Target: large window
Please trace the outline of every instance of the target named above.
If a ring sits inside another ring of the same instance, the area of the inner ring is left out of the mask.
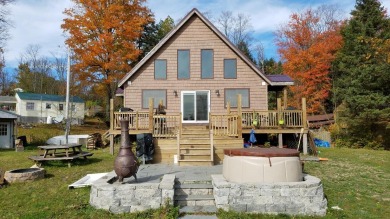
[[[190,51],[188,50],[178,50],[178,60],[177,58],[178,64],[178,79],[189,79],[190,77]]]
[[[34,110],[34,103],[32,102],[27,102],[26,105],[26,110]]]
[[[214,65],[213,60],[214,56],[213,54],[213,50],[209,49],[204,49],[202,50],[201,51],[201,78],[213,78],[214,76]]]
[[[237,78],[237,60],[235,59],[224,59],[224,78],[227,79],[233,79]]]
[[[156,59],[155,61],[154,68],[154,78],[157,79],[167,79],[167,60],[160,59]]]
[[[238,94],[241,94],[242,106],[244,108],[248,108],[250,107],[249,98],[249,89],[225,89],[225,107],[229,101],[230,102],[230,106],[233,107],[237,107]]]
[[[159,103],[162,99],[163,103],[163,105],[166,106],[166,90],[143,90],[142,93],[142,108],[149,108],[149,100],[150,98],[154,98],[154,108],[157,108]]]

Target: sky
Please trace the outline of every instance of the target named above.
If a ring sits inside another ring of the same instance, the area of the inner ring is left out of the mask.
[[[231,11],[235,14],[242,13],[250,17],[254,40],[262,43],[265,49],[266,58],[273,58],[279,60],[273,40],[274,37],[273,32],[277,30],[280,26],[287,23],[291,14],[295,12],[301,12],[310,7],[314,8],[323,4],[331,4],[336,5],[342,10],[342,14],[345,18],[349,17],[349,13],[354,9],[355,0],[149,0],[146,4],[154,14],[157,22],[161,19],[165,19],[169,15],[177,22],[187,14],[192,8],[196,8],[201,12],[210,14],[212,19],[217,17],[223,11]],[[40,49],[40,56],[52,57],[52,54],[64,54],[64,45],[65,35],[60,27],[65,17],[63,14],[64,8],[70,8],[73,4],[71,0],[15,0],[15,2],[8,7],[11,13],[9,17],[13,25],[9,30],[11,37],[7,42],[5,50],[5,57],[7,69],[12,69],[16,68],[21,56],[29,45],[39,45]],[[385,8],[390,9],[390,0],[380,0]]]

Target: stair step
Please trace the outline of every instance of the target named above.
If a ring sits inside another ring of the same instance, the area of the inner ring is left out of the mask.
[[[178,162],[179,166],[213,166],[214,162],[211,160],[197,160],[193,159],[195,160],[179,160]]]
[[[195,149],[197,150],[191,149],[180,149],[180,155],[187,156],[211,156],[211,152],[210,149],[201,149],[203,150]]]
[[[210,139],[180,139],[180,144],[210,144]]]
[[[179,213],[216,213],[217,211],[217,209],[215,205],[206,205],[204,206],[183,206],[183,207],[179,209]]]
[[[187,183],[183,184],[175,184],[175,188],[180,189],[212,189],[213,187],[213,185],[209,183]]]
[[[175,201],[192,201],[209,200],[214,200],[214,196],[212,195],[178,195],[174,197]]]

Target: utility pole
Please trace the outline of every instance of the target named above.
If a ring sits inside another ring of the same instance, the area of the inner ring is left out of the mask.
[[[66,144],[68,144],[68,137],[70,129],[69,112],[69,102],[70,78],[70,49],[68,46],[67,53],[67,78],[66,95],[66,106],[65,111],[66,109],[65,115],[66,123],[65,134]]]

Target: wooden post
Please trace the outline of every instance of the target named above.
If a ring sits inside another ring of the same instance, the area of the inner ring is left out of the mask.
[[[153,121],[154,123],[153,119],[154,103],[154,98],[150,98],[149,101],[149,132],[152,133],[153,133]]]
[[[282,111],[281,102],[281,98],[277,98],[277,107],[278,121],[277,120],[278,124],[278,125],[280,129],[282,128],[281,125],[282,127],[281,121],[283,120]]]
[[[181,155],[180,154],[180,137],[181,133],[180,130],[177,130],[177,143],[176,141],[177,145],[177,156],[176,154],[177,158],[178,164],[180,166]]]
[[[110,99],[110,130],[114,130],[114,100],[112,99]]]
[[[211,155],[210,153],[212,164],[213,166],[214,164],[214,151],[213,136],[213,130],[210,130],[210,151]]]
[[[110,134],[109,136],[110,140],[109,138],[110,142],[110,154],[113,155],[114,155],[114,134]]]
[[[139,123],[138,125],[139,121],[139,117],[138,110],[136,111],[135,120],[136,130],[140,129],[139,128]]]
[[[242,137],[242,98],[241,94],[238,94],[237,102],[238,112],[237,127],[237,131],[238,137]]]
[[[286,110],[287,108],[287,89],[286,86],[283,90],[283,94],[284,92],[283,97],[283,109]]]
[[[308,152],[308,146],[307,142],[308,144],[307,133],[306,133],[304,134],[303,135],[303,140],[302,138],[303,148],[303,152],[305,156]]]
[[[112,99],[110,99],[110,129],[109,131],[110,135],[109,133],[110,140],[109,138],[110,142],[110,154],[113,155],[114,155],[114,136],[112,132],[113,132],[114,128],[114,100]]]
[[[229,115],[231,112],[231,107],[230,102],[231,101],[227,102],[227,114]]]
[[[280,133],[278,135],[278,144],[279,148],[283,148],[283,135],[284,134]]]
[[[302,122],[303,128],[307,129],[305,128],[309,127],[307,125],[307,117],[306,102],[306,98],[302,98]]]

